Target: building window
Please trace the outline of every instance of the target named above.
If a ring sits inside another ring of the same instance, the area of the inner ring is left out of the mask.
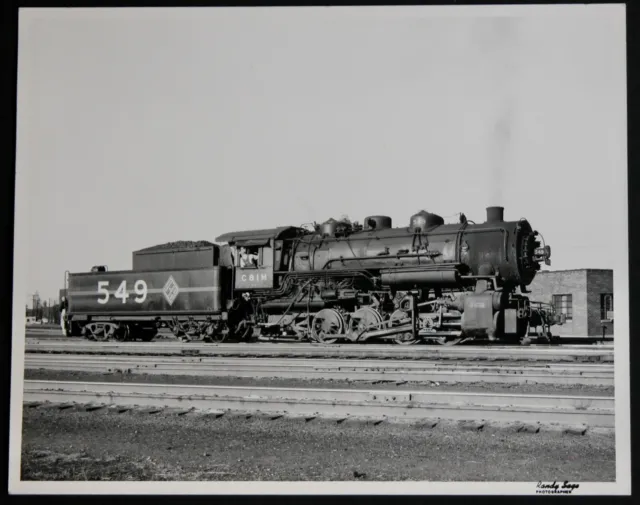
[[[600,294],[601,317],[601,320],[605,320],[609,319],[608,312],[613,312],[613,294],[609,293],[604,294]]]
[[[572,320],[572,295],[553,295],[553,304],[557,313],[565,314],[567,322],[568,321]]]

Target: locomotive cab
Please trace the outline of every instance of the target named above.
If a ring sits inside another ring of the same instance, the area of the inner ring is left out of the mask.
[[[299,235],[301,231],[299,228],[287,226],[273,229],[238,232],[233,232],[225,234],[216,238],[216,242],[227,242],[231,248],[235,249],[235,260],[233,285],[235,290],[244,292],[256,290],[273,289],[276,284],[274,277],[274,272],[287,271],[289,267],[289,260],[293,247],[292,239]]]
[[[273,253],[272,240],[270,240],[259,246],[254,245],[256,241],[241,241],[235,244],[237,261],[235,268],[235,276],[234,287],[236,290],[271,289],[273,286]]]

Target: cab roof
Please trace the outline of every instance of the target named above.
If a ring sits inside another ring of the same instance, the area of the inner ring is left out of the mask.
[[[222,235],[216,238],[216,242],[221,243],[225,242],[231,245],[244,246],[264,246],[272,239],[276,240],[281,239],[292,238],[299,235],[305,231],[301,228],[290,226],[277,227],[277,228],[257,230],[230,232]]]

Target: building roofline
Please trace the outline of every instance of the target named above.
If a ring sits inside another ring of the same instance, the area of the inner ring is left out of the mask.
[[[553,270],[543,270],[536,272],[536,275],[545,274],[561,273],[572,272],[609,272],[613,273],[613,269],[609,269],[587,268],[581,268],[577,269]]]

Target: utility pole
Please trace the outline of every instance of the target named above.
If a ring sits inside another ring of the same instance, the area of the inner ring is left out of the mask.
[[[36,291],[33,295],[33,303],[32,307],[33,311],[33,317],[34,315],[36,321],[39,319],[38,314],[39,316],[39,311],[40,297],[38,292]]]

